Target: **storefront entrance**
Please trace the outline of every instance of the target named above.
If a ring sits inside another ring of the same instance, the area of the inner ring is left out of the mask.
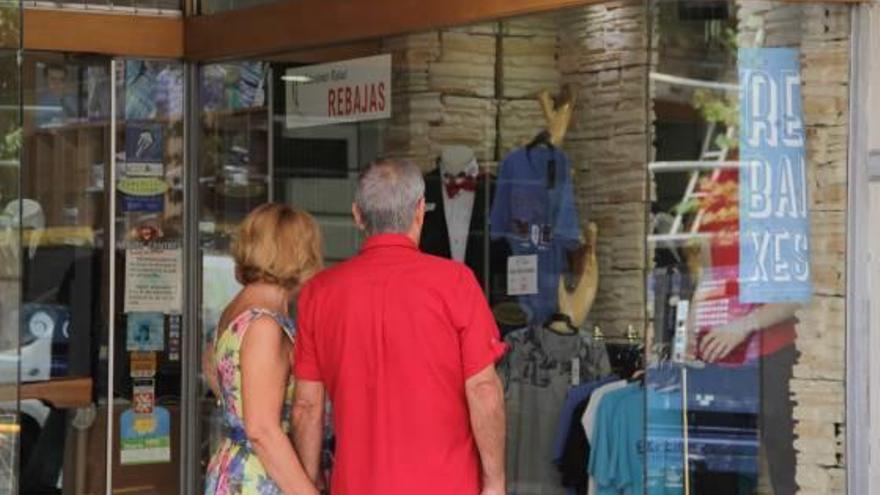
[[[245,214],[268,200],[294,204],[310,212],[322,227],[326,266],[356,256],[364,239],[349,215],[356,181],[365,164],[379,158],[412,160],[425,174],[427,212],[421,250],[465,263],[480,281],[510,352],[498,365],[506,387],[509,494],[622,493],[735,495],[845,492],[847,255],[850,29],[849,5],[744,1],[604,2],[529,15],[378,37],[322,47],[213,62],[119,58],[37,52],[0,59],[0,219],[3,239],[1,288],[0,419],[0,493],[127,494],[201,493],[207,460],[223,431],[223,420],[203,373],[203,359],[224,306],[239,291],[229,247]],[[332,421],[328,420],[325,470],[333,465]]]

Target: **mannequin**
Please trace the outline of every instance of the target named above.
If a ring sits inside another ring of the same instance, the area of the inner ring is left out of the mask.
[[[464,263],[469,235],[469,228],[474,206],[479,170],[476,159],[472,150],[464,146],[448,146],[443,149],[439,162],[439,168],[443,182],[443,208],[449,238],[451,259]]]
[[[545,129],[526,146],[513,150],[502,160],[497,183],[497,195],[492,205],[490,226],[492,239],[504,239],[511,249],[517,269],[516,287],[518,302],[528,314],[530,324],[551,325],[555,320],[563,323],[552,325],[571,332],[572,325],[570,315],[560,313],[558,293],[560,277],[571,273],[580,274],[588,273],[583,264],[591,260],[584,257],[585,235],[575,200],[570,160],[560,148],[570,125],[577,99],[574,87],[566,84],[555,99],[546,89],[536,97],[545,118]]]
[[[584,235],[586,242],[582,247],[569,253],[569,258],[572,274],[572,284],[567,284],[564,275],[560,278],[558,289],[559,314],[563,315],[569,321],[552,321],[549,326],[555,331],[563,333],[573,331],[583,325],[596,297],[598,286],[598,263],[596,255],[597,226],[591,222]],[[577,93],[572,85],[566,84],[555,101],[547,90],[543,90],[538,97],[546,123],[550,143],[557,148],[561,145],[568,130],[577,100]]]
[[[425,193],[426,213],[420,246],[424,252],[462,262],[471,268],[478,280],[484,280],[485,254],[485,208],[487,189],[474,153],[469,147],[457,146],[445,146],[437,160],[437,168],[425,175],[426,189]]]
[[[573,85],[567,84],[563,86],[559,96],[555,101],[551,96],[549,91],[545,89],[539,93],[538,98],[547,126],[547,131],[550,135],[550,141],[553,146],[559,147],[562,143],[569,127],[574,108],[577,100],[577,94]]]

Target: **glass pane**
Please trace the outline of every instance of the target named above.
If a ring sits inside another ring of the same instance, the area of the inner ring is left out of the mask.
[[[199,184],[199,242],[202,265],[201,341],[204,349],[203,361],[209,357],[216,326],[226,305],[240,289],[230,251],[231,237],[239,223],[250,210],[271,198],[271,183],[269,179],[269,121],[267,92],[268,66],[260,62],[242,62],[214,64],[201,67],[198,74],[199,96],[202,110],[198,118],[200,137],[198,176]],[[217,448],[222,432],[222,419],[208,384],[208,376],[203,375],[199,409],[201,421],[200,474],[204,475],[212,452]]]
[[[179,492],[181,425],[181,361],[183,293],[182,235],[183,231],[183,64],[177,61],[125,59],[116,61],[117,95],[115,215],[116,239],[115,334],[114,437],[113,491],[145,490],[152,493],[174,494]]]
[[[0,232],[0,391],[0,477],[0,492],[16,493],[19,486],[19,465],[27,449],[21,442],[26,439],[27,425],[18,413],[22,410],[18,390],[19,381],[18,364],[20,360],[22,340],[21,315],[21,292],[22,288],[21,269],[22,258],[20,221],[22,204],[20,191],[21,161],[21,135],[20,68],[17,61],[17,52],[12,50],[0,51],[0,134],[3,143],[0,147]],[[15,10],[8,4],[0,8],[0,13],[6,15]],[[13,30],[1,36],[18,34]]]
[[[275,2],[284,0],[202,0],[198,2],[199,15],[208,15],[236,9],[241,9]]]
[[[109,164],[110,102],[109,59],[69,56],[58,54],[26,54],[23,65],[24,111],[22,194],[22,224],[24,228],[21,365],[23,429],[23,449],[21,466],[23,494],[61,489],[103,491],[106,454],[107,326],[104,316],[107,302],[105,173]],[[31,386],[39,386],[37,394],[28,391]]]
[[[377,156],[411,160],[423,171],[427,212],[419,244],[422,251],[466,264],[481,284],[509,351],[499,365],[507,400],[507,480],[510,493],[582,493],[590,487],[656,493],[795,493],[794,483],[837,493],[843,489],[844,259],[849,8],[748,2],[626,2],[594,5],[488,23],[413,33],[357,45],[358,59],[338,59],[324,51],[278,54],[259,60],[203,66],[200,73],[200,241],[203,271],[202,334],[206,357],[219,315],[239,288],[228,237],[248,212],[266,200],[293,204],[311,212],[322,228],[328,267],[356,256],[364,239],[349,215],[358,173]],[[752,178],[750,198],[796,216],[776,240],[781,254],[761,271],[791,278],[788,288],[769,291],[741,280],[740,247],[777,245],[740,243],[744,164],[755,160],[740,153],[741,75],[748,62],[773,75],[762,87],[782,91],[772,101],[790,113],[766,116],[766,95],[751,92],[761,134],[801,143],[792,166]],[[202,411],[205,464],[224,429],[206,386]],[[739,319],[749,324],[743,340],[725,348],[717,333]],[[770,200],[759,196],[772,179],[781,186]],[[332,438],[328,435],[325,468],[332,466]],[[754,294],[746,303],[739,294],[743,287]]]
[[[660,365],[649,370],[648,421],[648,486],[687,488],[693,493],[795,493],[798,489],[834,493],[845,492],[843,465],[844,377],[845,368],[843,307],[845,258],[846,159],[850,23],[848,7],[748,2],[661,2],[656,2],[658,64],[651,75],[654,109],[655,161],[650,164],[653,189],[649,313],[652,323],[652,356]],[[686,461],[686,477],[681,476],[682,461]]]
[[[47,6],[53,8],[79,10],[83,8],[103,11],[114,10],[129,14],[154,15],[160,11],[166,12],[183,10],[183,4],[182,0],[30,0],[27,4],[35,4],[41,7]]]

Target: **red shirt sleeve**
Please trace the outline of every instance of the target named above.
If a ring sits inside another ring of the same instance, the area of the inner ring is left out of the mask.
[[[455,323],[459,332],[463,372],[466,379],[476,374],[496,362],[503,356],[507,349],[506,345],[501,342],[499,331],[482,289],[470,269],[462,266],[460,273],[458,286],[455,290],[456,297],[454,307]]]
[[[321,382],[322,378],[317,357],[313,320],[314,310],[314,300],[310,289],[307,284],[300,293],[297,304],[297,331],[294,352],[294,375],[296,379]]]

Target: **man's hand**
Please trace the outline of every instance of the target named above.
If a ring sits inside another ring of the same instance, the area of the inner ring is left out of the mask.
[[[503,486],[501,487],[484,487],[481,492],[481,495],[506,495],[505,491]]]

